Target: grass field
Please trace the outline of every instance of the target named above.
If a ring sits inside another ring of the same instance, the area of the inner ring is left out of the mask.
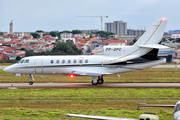
[[[173,108],[157,108],[149,107],[151,108],[142,107],[138,110],[138,103],[159,104],[175,104],[180,98],[180,89],[176,89],[164,88],[161,89],[157,88],[101,88],[61,89],[53,88],[51,89],[19,89],[15,90],[5,89],[0,89],[0,119],[7,120],[21,120],[34,119],[32,120],[40,119],[44,120],[59,119],[64,119],[81,120],[83,119],[69,117],[65,114],[70,113],[93,115],[105,116],[120,117],[137,118],[142,113],[147,112],[156,113],[160,118],[160,120],[173,120]],[[110,75],[104,77],[105,82],[180,82],[180,70],[176,71],[172,69],[145,69],[145,70],[128,73],[123,73],[120,78],[115,75]],[[75,79],[71,79],[67,76],[57,75],[51,75],[40,77],[42,76],[34,75],[36,82],[50,82],[50,80],[53,82],[91,82],[91,77],[87,77],[79,76],[75,77]],[[28,76],[24,75],[21,77],[17,77],[13,74],[7,73],[0,69],[0,82],[29,82]]]
[[[67,117],[67,113],[81,114],[96,115],[107,116],[120,117],[137,118],[141,113],[148,112],[155,113],[163,120],[168,120],[166,119],[172,120],[173,114],[173,108],[151,108],[153,107],[148,108],[142,107],[138,111],[138,103],[159,104],[175,104],[178,100],[169,101],[168,99],[178,99],[180,90],[178,89],[165,89],[167,88],[160,89],[156,88],[150,89],[151,88],[144,89],[138,88],[140,89],[130,88],[127,89],[123,88],[103,88],[99,89],[95,88],[83,88],[79,89],[21,89],[17,90],[1,89],[0,92],[1,99],[0,100],[0,118],[7,119],[78,119],[74,118]]]

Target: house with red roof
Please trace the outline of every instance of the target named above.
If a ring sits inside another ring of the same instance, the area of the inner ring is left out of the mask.
[[[116,45],[123,46],[128,45],[128,42],[125,40],[114,40],[108,39],[103,42],[100,42],[101,45]]]
[[[173,39],[177,39],[180,38],[180,33],[174,33],[172,34],[171,35],[172,40]]]

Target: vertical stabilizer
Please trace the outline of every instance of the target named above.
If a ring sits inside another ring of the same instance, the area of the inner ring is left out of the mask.
[[[167,21],[164,17],[163,19],[156,20],[151,26],[138,40],[133,46],[137,46],[136,47],[139,45],[150,45],[157,44],[161,41],[165,28]]]

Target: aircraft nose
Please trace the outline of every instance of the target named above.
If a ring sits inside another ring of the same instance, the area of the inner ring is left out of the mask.
[[[2,70],[9,73],[13,72],[12,71],[10,67],[10,66],[7,67]]]
[[[7,67],[3,69],[4,72],[8,72],[8,67]]]

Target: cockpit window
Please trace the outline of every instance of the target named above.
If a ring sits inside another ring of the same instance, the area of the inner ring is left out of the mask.
[[[17,64],[21,62],[21,61],[20,59],[17,63]]]
[[[23,60],[19,63],[23,63],[24,62],[24,58]]]
[[[29,63],[29,59],[26,59],[24,63]]]

